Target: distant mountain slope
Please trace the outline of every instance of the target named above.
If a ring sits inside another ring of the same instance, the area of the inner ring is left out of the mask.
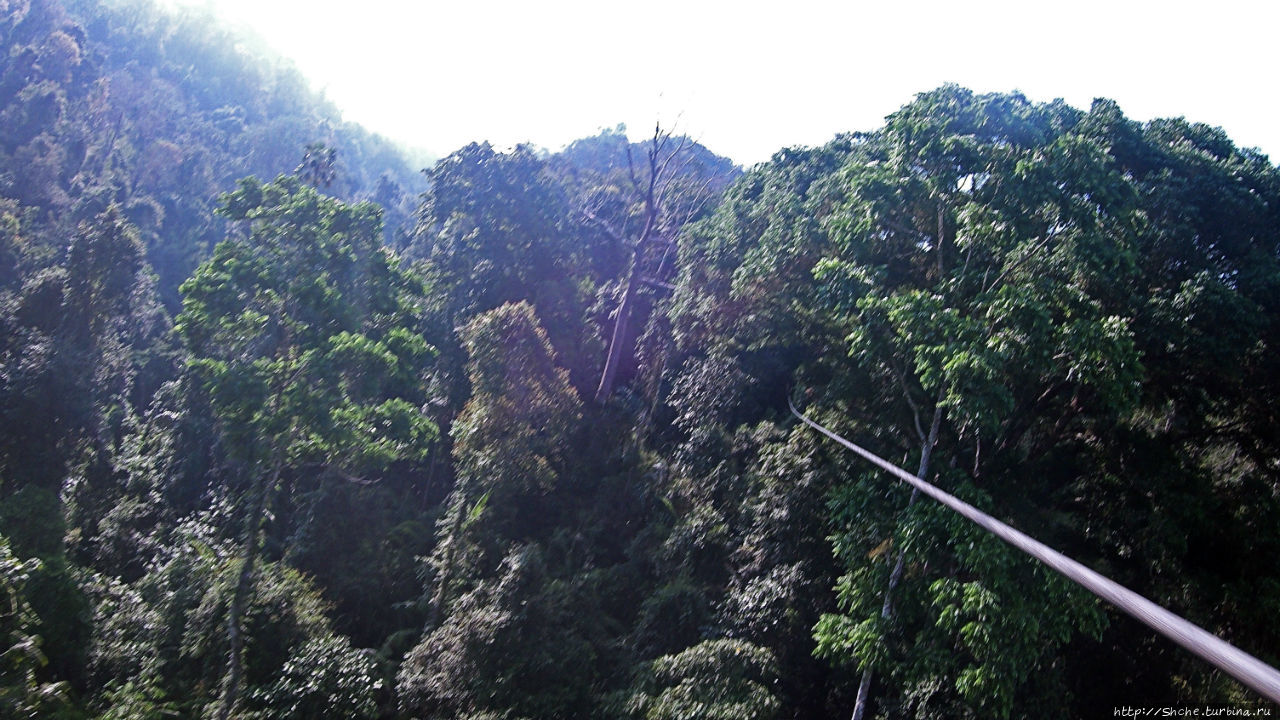
[[[385,207],[388,239],[407,226],[416,194],[425,186],[419,172],[393,144],[343,120],[335,107],[309,88],[299,73],[280,60],[247,50],[249,43],[200,13],[169,14],[148,0],[101,2],[94,0],[30,0],[0,4],[0,195],[16,202],[28,234],[60,245],[59,235],[112,204],[121,205],[128,220],[139,228],[166,304],[174,308],[177,286],[223,233],[221,220],[209,221],[216,196],[231,189],[239,176],[254,175],[269,178],[296,170],[309,144],[320,143],[336,151],[335,175],[327,191],[344,199],[371,199]]]

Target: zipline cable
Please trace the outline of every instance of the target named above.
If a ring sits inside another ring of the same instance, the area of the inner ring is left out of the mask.
[[[1127,588],[1109,579],[898,467],[829,430],[799,412],[788,396],[791,412],[810,427],[931,497],[1103,599],[1235,678],[1273,702],[1280,703],[1280,671]]]

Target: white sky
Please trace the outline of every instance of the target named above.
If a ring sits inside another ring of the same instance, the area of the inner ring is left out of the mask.
[[[341,0],[166,0],[212,7],[235,24],[247,25],[296,66],[352,120],[404,144],[442,155],[476,139],[504,146],[526,141],[552,149],[623,121],[636,140],[659,121],[685,131],[713,150],[746,165],[765,160],[784,146],[821,144],[840,131],[871,130],[916,93],[953,81],[979,91],[1020,90],[1036,101],[1061,97],[1084,110],[1094,97],[1113,97],[1131,119],[1176,116],[1223,127],[1239,146],[1258,148],[1280,160],[1280,61],[1275,34],[1280,25],[1280,3],[1269,0],[1200,2],[989,0],[838,2],[713,2],[656,0],[640,3],[593,1]]]

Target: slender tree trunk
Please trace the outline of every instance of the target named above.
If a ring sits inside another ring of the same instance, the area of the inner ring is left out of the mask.
[[[944,268],[943,253],[943,249],[945,241],[945,218],[944,205],[940,202],[937,209],[937,237],[936,260],[937,268],[939,276],[939,283],[943,278]]]
[[[259,475],[252,486],[249,506],[245,520],[243,555],[236,587],[229,607],[227,628],[230,647],[227,677],[217,713],[217,720],[228,720],[238,704],[243,677],[243,665],[244,637],[242,621],[253,588],[253,576],[259,549],[261,529],[269,487],[274,486],[279,471],[266,475]]]
[[[450,526],[448,543],[442,563],[436,590],[432,601],[424,631],[429,632],[437,626],[443,614],[444,606],[447,601],[447,592],[450,583],[458,547],[461,537],[464,517],[466,513],[465,498],[460,489],[455,489],[456,496],[454,501],[453,518]]]
[[[616,320],[605,365],[595,398],[596,403],[603,404],[612,392],[618,368],[622,358],[624,348],[630,327],[631,308],[640,278],[642,267],[641,258],[642,248],[637,248],[623,296],[618,308]]]
[[[928,472],[932,452],[937,440],[943,413],[942,398],[940,393],[928,435],[921,447],[921,457],[916,476],[923,480]],[[886,619],[892,614],[892,594],[900,581],[904,570],[905,560],[905,549],[900,548],[888,580],[882,607],[881,617]],[[873,673],[869,666],[863,671],[856,699],[852,720],[862,720],[866,706]],[[919,491],[913,488],[907,507],[911,507],[917,499]]]
[[[658,209],[654,199],[653,181],[652,180],[645,200],[646,218],[644,227],[635,245],[631,267],[622,299],[620,303],[605,365],[595,398],[596,404],[603,404],[612,393],[619,363],[622,359],[630,325],[631,307],[643,273],[644,256],[657,224]],[[651,176],[656,178],[656,169],[651,169]]]

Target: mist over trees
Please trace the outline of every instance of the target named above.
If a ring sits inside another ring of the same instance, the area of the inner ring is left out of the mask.
[[[922,93],[873,132],[845,134],[820,147],[785,149],[746,171],[667,127],[633,143],[620,127],[552,151],[471,143],[418,172],[395,146],[346,122],[293,71],[199,14],[173,15],[136,0],[0,0],[0,716],[70,718],[845,718],[863,696],[869,718],[1095,717],[1122,705],[1255,704],[1251,692],[948,511],[912,494],[790,418],[789,396],[819,421],[1275,665],[1280,659],[1280,416],[1280,171],[1261,153],[1236,147],[1221,130],[1180,119],[1133,122],[1107,99],[1086,109],[946,86]]]

